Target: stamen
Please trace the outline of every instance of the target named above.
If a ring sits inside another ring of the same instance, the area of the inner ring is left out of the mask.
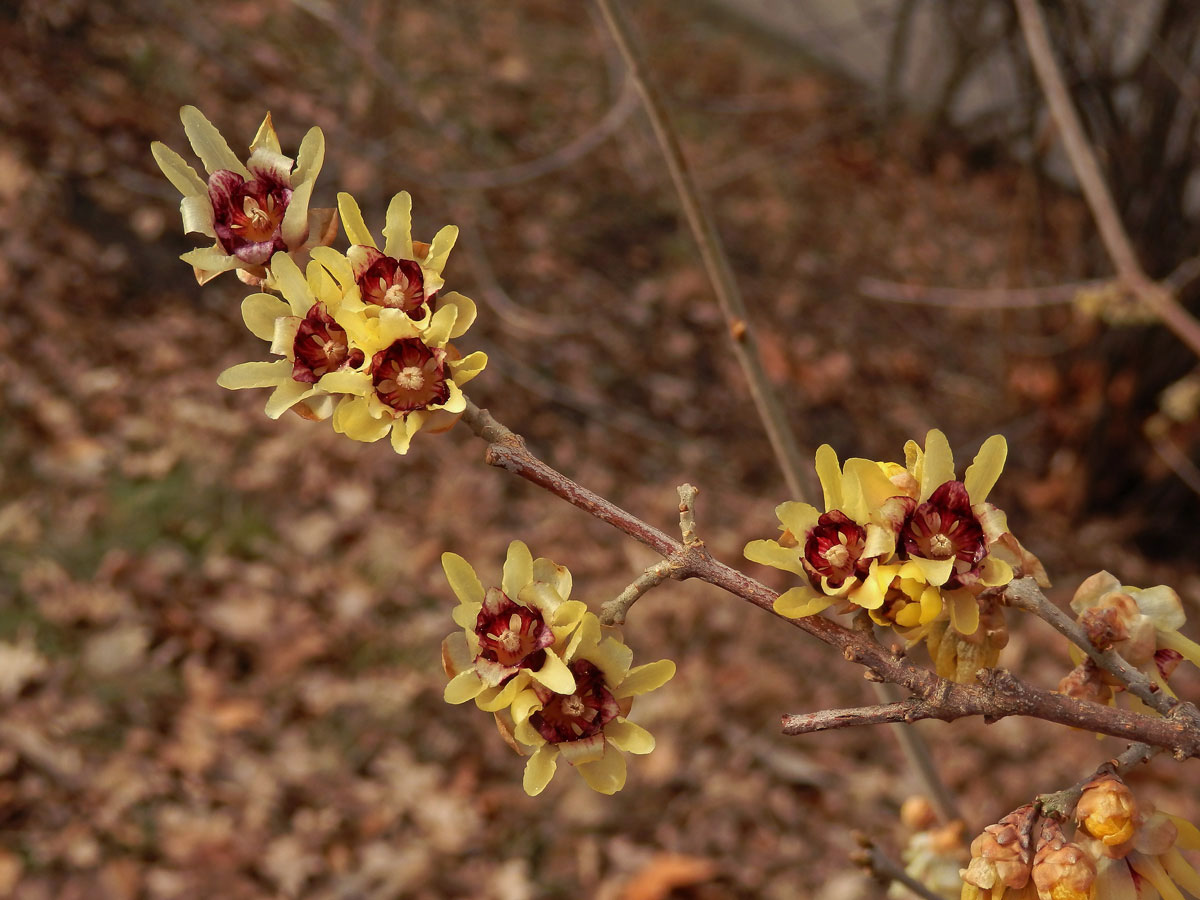
[[[425,383],[425,376],[421,368],[416,366],[409,366],[400,370],[395,377],[395,382],[400,388],[411,391],[419,390]]]
[[[561,704],[562,711],[566,716],[577,717],[582,716],[587,709],[582,699],[576,695],[571,695],[564,698]]]
[[[952,540],[944,534],[939,533],[932,536],[929,542],[931,558],[935,560],[945,560],[956,554]]]
[[[837,544],[828,548],[823,555],[826,561],[832,566],[839,569],[847,565],[850,558],[850,553],[846,546],[842,544]]]

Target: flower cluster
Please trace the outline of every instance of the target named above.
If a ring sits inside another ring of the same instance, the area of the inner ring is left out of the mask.
[[[470,564],[453,552],[442,555],[443,568],[459,603],[452,616],[463,631],[451,634],[443,643],[443,664],[449,678],[444,698],[453,704],[473,700],[480,709],[494,714],[501,732],[516,751],[529,756],[522,785],[530,796],[539,794],[555,774],[559,757],[577,769],[589,787],[608,795],[622,789],[627,775],[624,753],[647,754],[655,747],[652,735],[627,719],[634,697],[661,686],[674,675],[675,665],[669,659],[632,667],[632,651],[581,602],[569,599],[572,583],[570,571],[544,558],[533,559],[524,542],[511,542],[499,585],[485,589]]]
[[[1076,591],[1071,606],[1091,643],[1101,650],[1112,649],[1169,693],[1167,680],[1183,659],[1200,667],[1200,646],[1179,632],[1187,619],[1180,598],[1172,588],[1162,585],[1141,589],[1122,585],[1108,571],[1101,571],[1085,580]],[[1060,683],[1059,690],[1069,695],[1100,702],[1108,702],[1123,683],[1102,670],[1072,645],[1071,652],[1077,667]],[[1129,699],[1141,711],[1148,711],[1134,698]]]
[[[1156,812],[1150,804],[1137,801],[1119,776],[1103,771],[1084,786],[1075,809],[1076,834],[1069,841],[1058,820],[1043,818],[1035,851],[1032,838],[1038,812],[1033,804],[1022,807],[988,828],[971,843],[971,863],[960,873],[963,880],[961,900],[1155,900],[1162,898],[1182,899],[1181,889],[1200,897],[1200,876],[1179,849],[1200,849],[1200,830],[1183,819]]]
[[[454,226],[443,227],[429,244],[411,239],[411,198],[405,191],[393,197],[387,212],[382,250],[365,223],[357,204],[349,194],[340,194],[338,211],[351,245],[344,254],[330,247],[339,221],[333,210],[309,210],[309,200],[325,149],[320,129],[312,129],[302,143],[296,165],[282,154],[269,114],[252,143],[250,157],[243,165],[214,126],[195,107],[184,107],[180,114],[191,144],[210,176],[206,183],[183,159],[160,142],[153,145],[154,156],[169,179],[185,195],[181,207],[185,230],[215,238],[215,245],[183,254],[202,282],[233,268],[244,280],[266,289],[242,302],[243,319],[251,332],[269,343],[273,361],[243,363],[223,371],[217,383],[231,389],[270,387],[265,413],[275,419],[290,409],[309,419],[331,419],[335,431],[368,443],[388,437],[396,453],[407,453],[412,437],[422,429],[435,432],[451,428],[467,407],[460,387],[483,370],[487,357],[480,351],[463,356],[451,342],[464,334],[476,318],[475,303],[457,292],[442,293],[444,267],[458,233]]]
[[[745,547],[746,558],[802,576],[803,583],[784,592],[775,603],[776,612],[795,619],[835,607],[838,611],[866,610],[877,624],[892,627],[911,642],[926,639],[940,675],[970,682],[979,668],[993,665],[1007,638],[1002,611],[983,591],[1007,584],[1017,574],[1031,574],[1045,581],[1040,564],[1010,533],[1004,513],[985,500],[1003,468],[1008,446],[1000,434],[987,439],[961,481],[956,478],[950,446],[943,432],[930,430],[923,448],[911,440],[905,447],[906,464],[852,458],[841,464],[832,448],[823,444],[816,453],[816,468],[824,494],[824,512],[802,502],[784,502],[776,510],[784,534],[777,540],[755,540]]]

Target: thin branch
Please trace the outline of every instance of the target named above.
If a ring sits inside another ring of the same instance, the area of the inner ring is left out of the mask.
[[[841,651],[844,658],[865,667],[875,679],[897,684],[925,703],[912,708],[924,714],[902,716],[903,720],[932,717],[945,720],[977,715],[990,722],[1011,715],[1031,717],[1170,749],[1179,759],[1200,755],[1200,724],[1183,718],[1156,718],[1081,700],[1024,684],[1004,670],[981,670],[978,685],[956,684],[880,645],[868,630],[851,630],[826,617],[816,615],[798,619],[780,618]],[[463,422],[488,443],[484,460],[531,482],[641,542],[671,562],[671,577],[679,581],[695,578],[718,587],[772,614],[779,594],[741,572],[713,559],[705,545],[687,546],[570,479],[532,454],[522,438],[468,400]]]
[[[1066,150],[1109,256],[1120,278],[1129,290],[1196,354],[1200,357],[1200,325],[1177,301],[1168,288],[1151,280],[1143,269],[1128,235],[1055,59],[1044,20],[1037,0],[1014,0],[1031,59]]]
[[[596,0],[605,22],[627,65],[630,76],[640,95],[663,154],[689,226],[696,241],[732,338],[735,355],[746,377],[749,390],[776,456],[779,460],[789,492],[794,499],[801,500],[813,493],[806,486],[808,471],[802,460],[798,443],[789,426],[787,414],[765,371],[741,293],[715,224],[696,187],[665,108],[630,31],[613,0]]]
[[[1033,578],[1024,578],[1012,582],[1003,589],[1002,598],[1006,605],[1030,612],[1047,623],[1088,655],[1099,667],[1113,676],[1126,686],[1127,690],[1148,706],[1166,717],[1187,718],[1194,725],[1200,725],[1200,712],[1193,704],[1176,699],[1160,689],[1153,680],[1127,662],[1114,649],[1099,650],[1088,638],[1083,628],[1048,599],[1037,585]]]
[[[878,880],[884,883],[893,882],[901,884],[923,900],[945,900],[942,896],[936,893],[907,873],[900,863],[882,851],[868,838],[862,837],[863,848],[851,856],[853,860],[864,867]]]
[[[671,564],[668,559],[663,559],[648,568],[617,597],[603,604],[599,616],[601,623],[608,625],[624,625],[629,608],[646,592],[660,584],[671,576]]]
[[[1073,302],[1080,291],[1102,287],[1110,282],[1103,279],[1041,287],[1019,288],[962,288],[919,285],[865,276],[857,282],[857,290],[863,297],[898,303],[985,310],[1040,308],[1049,305],[1059,305]]]

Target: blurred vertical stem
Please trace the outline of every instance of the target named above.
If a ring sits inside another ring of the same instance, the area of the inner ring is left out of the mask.
[[[822,492],[813,485],[812,468],[802,459],[800,450],[776,391],[766,375],[758,347],[736,279],[713,220],[691,176],[678,139],[642,56],[615,0],[595,0],[614,41],[626,63],[631,78],[642,99],[690,227],[728,326],[736,355],[746,377],[751,395],[793,499],[804,500],[810,496],[819,501]],[[961,818],[952,795],[940,777],[928,746],[912,725],[894,729],[911,769],[921,780],[943,822]],[[897,700],[899,692],[889,685],[874,684],[877,695],[883,703]]]
[[[698,244],[703,261],[728,327],[737,359],[746,377],[749,390],[781,468],[790,494],[794,499],[803,500],[812,495],[809,489],[809,468],[805,463],[781,402],[766,374],[742,296],[714,222],[693,181],[676,135],[627,24],[612,0],[596,0],[599,10],[628,68],[630,76],[642,99],[694,238]]]
[[[1117,208],[1055,58],[1042,12],[1037,0],[1015,0],[1020,23],[1033,66],[1067,154],[1108,254],[1123,285],[1162,321],[1195,355],[1200,356],[1200,325],[1178,302],[1170,286],[1155,282],[1144,272]]]

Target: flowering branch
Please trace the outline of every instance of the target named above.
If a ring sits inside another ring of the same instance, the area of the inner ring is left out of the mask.
[[[981,669],[979,685],[957,684],[911,662],[904,655],[882,647],[867,630],[851,630],[825,617],[814,615],[795,619],[780,617],[820,640],[841,650],[844,658],[867,668],[870,679],[894,683],[916,695],[910,706],[887,705],[889,720],[896,722],[932,718],[948,721],[968,716],[983,716],[988,723],[1012,715],[1031,717],[1122,738],[1136,740],[1172,751],[1179,759],[1200,755],[1200,723],[1146,716],[1036,688],[1019,680],[1004,669]],[[489,464],[505,469],[556,495],[655,550],[670,563],[671,577],[680,581],[696,577],[771,613],[779,594],[754,579],[714,559],[702,544],[687,546],[576,483],[532,454],[521,437],[468,400],[464,420],[488,445],[485,458]],[[846,725],[869,723],[848,721]]]
[[[1007,605],[1030,612],[1047,623],[1083,651],[1102,669],[1120,680],[1135,697],[1164,716],[1173,717],[1186,717],[1192,726],[1200,725],[1200,713],[1192,703],[1178,700],[1162,690],[1147,676],[1127,662],[1112,648],[1100,650],[1090,640],[1083,628],[1047,599],[1032,577],[1012,581],[1003,591],[1003,600]]]
[[[924,900],[944,900],[944,898],[907,873],[898,862],[879,848],[866,835],[858,835],[862,848],[851,855],[851,859],[865,868],[875,878],[883,883],[896,882],[902,885],[914,894]]]

